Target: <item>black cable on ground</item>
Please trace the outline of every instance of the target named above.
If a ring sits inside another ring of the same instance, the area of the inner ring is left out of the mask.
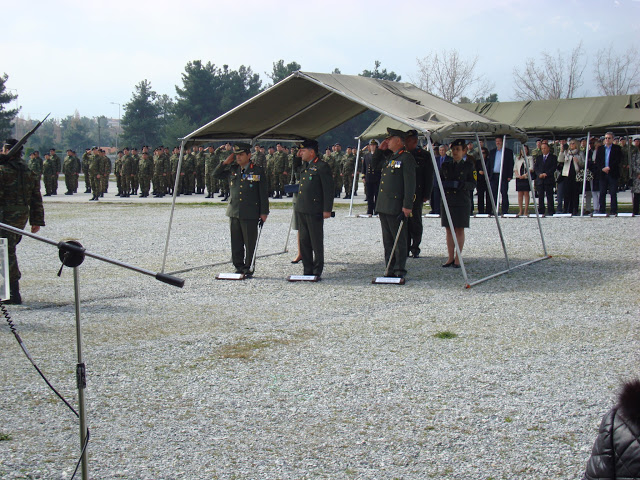
[[[74,414],[75,416],[79,418],[79,414],[53,386],[44,375],[32,358],[18,333],[16,328],[4,304],[4,302],[0,301],[0,313],[5,319],[11,331],[15,337],[26,356],[30,362],[48,386],[64,403]],[[81,463],[83,457],[87,447],[90,436],[89,430],[87,427],[85,440],[80,457],[77,462],[74,472],[71,478],[73,480]]]

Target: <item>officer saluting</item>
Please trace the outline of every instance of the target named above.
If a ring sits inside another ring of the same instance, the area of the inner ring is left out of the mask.
[[[400,226],[400,222],[411,214],[414,204],[416,180],[416,164],[413,156],[405,150],[404,143],[406,133],[400,130],[387,128],[388,136],[382,143],[376,155],[376,161],[383,162],[381,178],[376,208],[380,218],[385,256],[385,263],[389,263],[396,235]],[[406,272],[406,262],[408,250],[407,229],[407,224],[405,220],[394,253],[394,257],[391,261],[389,271],[393,270],[393,276],[404,279]]]
[[[324,261],[323,228],[324,219],[330,218],[333,206],[334,190],[332,171],[328,164],[318,158],[318,142],[314,140],[305,140],[300,146],[299,154],[303,162],[300,171],[300,183],[298,196],[295,209],[300,241],[300,247],[304,271],[304,275],[315,275],[319,280],[323,270]]]
[[[229,179],[230,193],[231,199],[226,214],[230,219],[232,262],[236,269],[236,273],[242,273],[248,276],[252,276],[251,266],[258,235],[258,220],[265,222],[269,213],[268,188],[264,169],[250,161],[251,145],[244,143],[237,143],[233,148],[233,152],[213,170],[213,176],[218,179]]]

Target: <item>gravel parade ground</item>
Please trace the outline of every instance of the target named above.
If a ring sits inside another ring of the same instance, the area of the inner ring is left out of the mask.
[[[545,218],[541,220],[549,253],[552,257],[465,290],[461,270],[440,268],[446,259],[445,233],[438,218],[425,218],[421,259],[407,259],[407,285],[371,285],[384,271],[380,222],[375,218],[349,218],[346,200],[336,206],[336,218],[325,221],[325,270],[321,283],[287,283],[286,276],[302,273],[302,266],[289,263],[297,251],[294,231],[286,254],[259,257],[254,278],[242,281],[216,281],[215,274],[234,271],[230,263],[177,274],[186,280],[183,290],[89,257],[79,268],[84,361],[87,367],[86,408],[91,437],[88,448],[89,475],[95,479],[580,479],[604,413],[611,407],[620,382],[640,373],[640,218]],[[3,320],[0,330],[0,479],[69,479],[80,451],[78,420],[39,378]],[[58,278],[58,249],[25,236],[18,247],[23,305],[7,307],[20,335],[38,366],[73,406],[77,405],[73,271],[66,267]],[[115,201],[112,192],[98,202],[87,202],[89,195],[46,197],[43,237],[57,241],[77,238],[88,251],[157,272],[161,270],[171,201]],[[230,260],[228,219],[220,202],[206,205],[201,195],[176,206],[166,272]],[[472,218],[463,255],[470,282],[506,268],[494,218]],[[504,218],[502,224],[512,265],[541,257],[543,253],[536,218]],[[290,202],[276,202],[263,229],[258,255],[282,252],[291,218]],[[362,192],[354,212],[365,213]]]

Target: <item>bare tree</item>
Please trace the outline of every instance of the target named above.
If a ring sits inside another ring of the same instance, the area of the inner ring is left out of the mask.
[[[584,83],[582,78],[586,65],[586,60],[583,60],[584,52],[581,41],[571,52],[567,58],[560,50],[555,56],[543,51],[540,63],[533,59],[527,59],[524,70],[514,68],[513,72],[515,87],[515,96],[523,100],[537,100],[567,98],[572,98],[576,95],[577,91]]]
[[[615,51],[611,43],[607,49],[602,49],[598,51],[596,59],[596,83],[601,94],[606,95],[620,95],[636,93],[640,93],[640,58],[638,50],[635,46],[631,46],[624,54],[618,55]]]
[[[494,85],[481,75],[477,75],[475,71],[478,61],[478,55],[469,60],[462,59],[456,49],[439,53],[433,52],[429,55],[421,59],[417,59],[419,69],[417,82],[420,88],[428,92],[441,97],[451,102],[459,100],[463,96],[474,98],[487,95]]]

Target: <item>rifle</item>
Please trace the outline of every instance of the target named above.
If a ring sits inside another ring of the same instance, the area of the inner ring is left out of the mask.
[[[46,117],[35,125],[33,129],[23,136],[10,150],[6,155],[6,158],[10,158],[18,153],[21,147],[26,143],[29,138],[43,123],[47,119],[50,114],[49,112]]]

